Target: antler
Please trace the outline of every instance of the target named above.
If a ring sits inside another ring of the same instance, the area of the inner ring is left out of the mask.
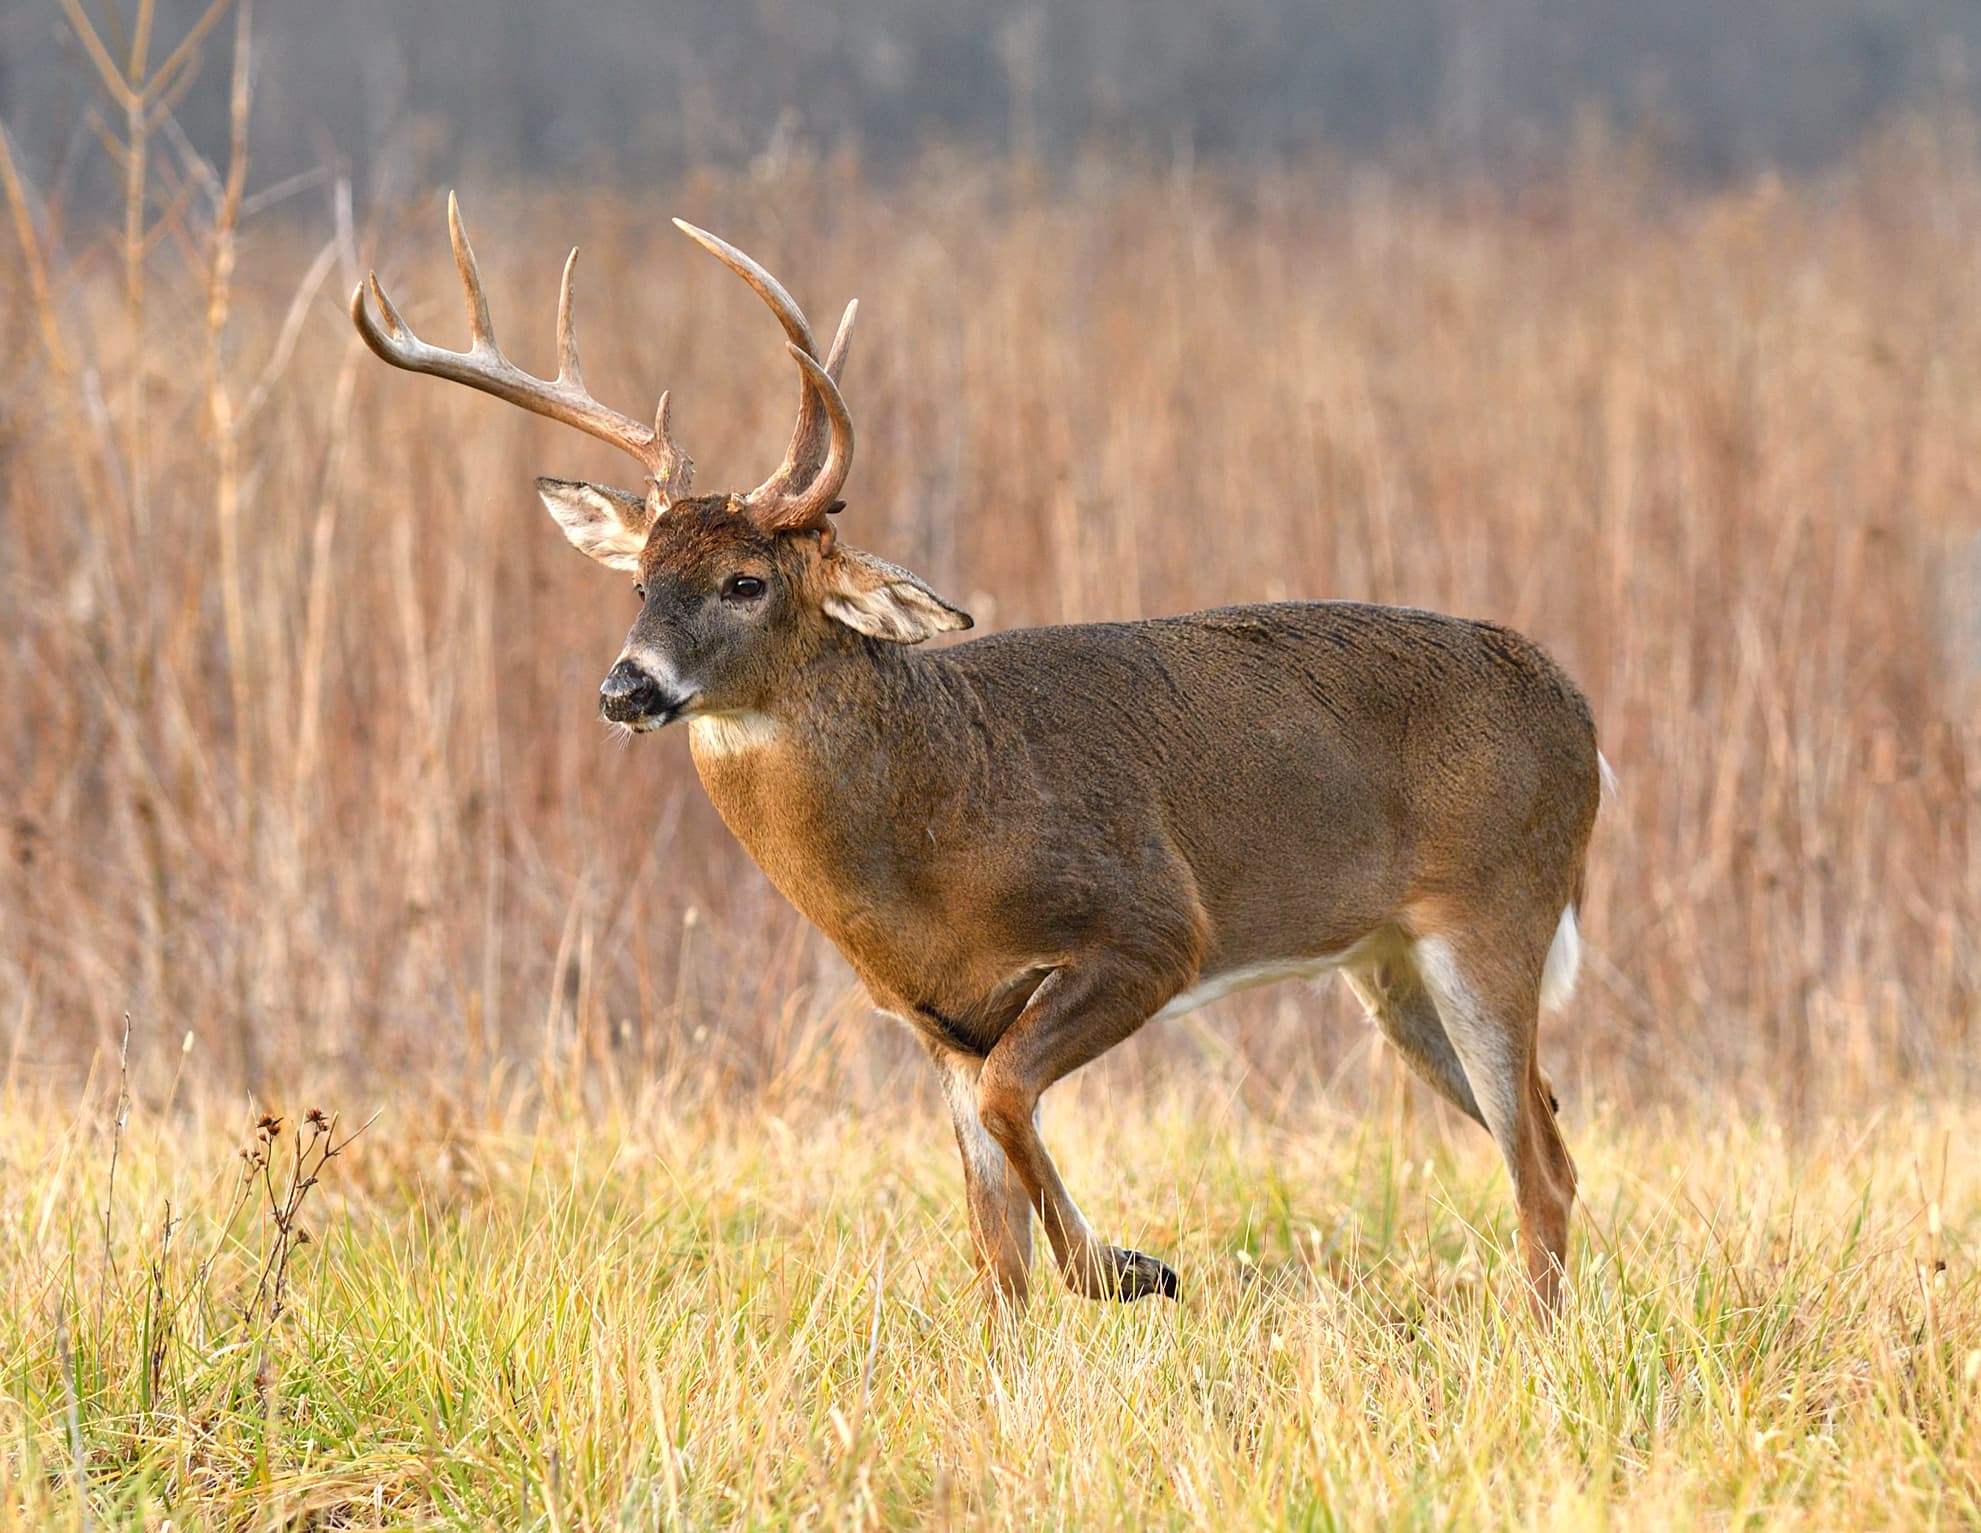
[[[805,315],[780,282],[751,257],[713,234],[676,218],[675,225],[743,279],[770,308],[787,335],[787,348],[799,366],[801,388],[797,418],[783,462],[770,477],[743,498],[761,525],[776,531],[816,529],[830,537],[829,513],[838,509],[838,496],[850,469],[854,440],[851,416],[835,383],[843,371],[858,303],[847,304],[824,363],[819,363],[816,342]]]
[[[672,438],[669,394],[662,392],[652,429],[599,403],[584,387],[578,355],[573,310],[573,275],[578,252],[574,247],[564,267],[557,310],[558,372],[555,380],[540,379],[510,362],[496,344],[482,279],[460,217],[457,199],[450,191],[448,206],[450,239],[462,282],[471,335],[470,349],[459,353],[422,342],[407,326],[372,272],[353,294],[350,310],[354,324],[374,354],[394,366],[455,381],[577,428],[625,451],[644,466],[658,510],[685,495],[692,481],[693,463]],[[382,327],[367,303],[367,287],[383,321]]]

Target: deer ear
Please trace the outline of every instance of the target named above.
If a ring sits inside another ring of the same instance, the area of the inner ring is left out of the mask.
[[[970,616],[943,599],[911,572],[876,557],[841,545],[824,562],[825,595],[822,606],[828,615],[863,635],[896,643],[916,644],[939,632],[969,629],[974,625]]]
[[[541,500],[575,547],[608,567],[630,573],[635,572],[652,521],[646,498],[612,486],[540,477],[535,482]]]

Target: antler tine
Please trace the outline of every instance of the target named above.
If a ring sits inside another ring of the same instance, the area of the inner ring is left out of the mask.
[[[852,417],[830,372],[811,355],[788,341],[787,348],[822,404],[830,425],[830,446],[823,465],[803,491],[757,497],[750,502],[765,527],[775,530],[819,529],[830,547],[831,528],[826,518],[837,506],[838,496],[850,470],[854,446]],[[850,310],[834,350],[839,353],[850,323]]]
[[[375,272],[370,272],[367,278],[370,290],[377,303],[391,336],[396,339],[408,333],[405,323],[376,276]],[[354,314],[359,318],[361,331],[366,331],[368,340],[373,327],[360,302],[354,309]],[[361,300],[365,286],[361,283],[357,296]]]
[[[658,465],[649,475],[650,495],[657,497],[662,507],[686,495],[691,485],[695,467],[694,462],[676,443],[671,431],[671,399],[669,391],[663,391],[659,398],[653,435],[659,450]],[[575,370],[575,352],[571,360]]]
[[[835,383],[842,377],[845,364],[850,348],[851,333],[859,305],[858,299],[849,301],[843,313],[825,362],[825,370]]]
[[[565,263],[558,308],[558,374],[554,380],[540,378],[519,368],[501,352],[495,340],[485,290],[454,194],[449,194],[449,234],[462,284],[471,334],[470,349],[458,353],[420,340],[392,304],[374,272],[353,293],[350,312],[355,326],[373,353],[394,366],[455,381],[581,430],[623,450],[639,462],[663,493],[663,506],[687,492],[693,465],[669,434],[666,395],[662,399],[654,429],[597,402],[584,387],[577,352],[573,298],[575,249]],[[375,318],[367,301],[367,290],[380,315]]]
[[[557,325],[557,335],[559,367],[557,381],[583,387],[582,376],[577,346],[573,302],[573,281],[579,250],[574,246],[566,260],[560,285]]]
[[[499,355],[499,348],[494,337],[491,316],[477,262],[463,224],[456,195],[450,189],[448,201],[448,213],[450,241],[463,286],[473,349],[480,349],[484,342],[489,350]]]

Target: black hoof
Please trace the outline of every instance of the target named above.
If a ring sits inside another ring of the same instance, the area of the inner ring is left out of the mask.
[[[1178,1281],[1176,1273],[1160,1260],[1136,1251],[1121,1251],[1116,1276],[1114,1297],[1123,1302],[1131,1302],[1150,1296],[1160,1296],[1174,1301],[1178,1295]]]

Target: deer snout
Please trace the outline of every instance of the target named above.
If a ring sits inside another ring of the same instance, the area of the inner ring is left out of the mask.
[[[599,692],[601,714],[607,721],[635,726],[662,722],[678,703],[666,693],[658,681],[631,660],[622,659],[613,666],[602,683]]]

